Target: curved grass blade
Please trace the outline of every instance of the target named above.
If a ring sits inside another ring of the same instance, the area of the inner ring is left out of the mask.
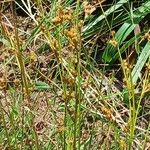
[[[132,79],[133,83],[136,83],[139,77],[140,77],[140,73],[143,67],[147,60],[150,56],[150,42],[147,42],[147,43],[141,53],[135,66],[133,69],[132,73],[131,76],[132,74]]]

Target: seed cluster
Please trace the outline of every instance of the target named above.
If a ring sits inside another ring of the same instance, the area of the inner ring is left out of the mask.
[[[109,41],[110,44],[116,48],[118,47],[118,43],[116,39],[115,38],[115,31],[112,31],[111,34],[112,37]]]
[[[56,15],[52,20],[52,23],[55,25],[59,25],[63,23],[65,21],[72,22],[73,14],[73,10],[70,8],[66,8],[65,10],[61,7],[59,7]]]

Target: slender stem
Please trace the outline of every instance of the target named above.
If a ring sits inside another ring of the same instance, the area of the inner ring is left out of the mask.
[[[74,118],[75,122],[74,123],[74,137],[73,146],[73,150],[76,150],[76,137],[77,123],[77,110],[78,104],[77,100],[78,102],[77,97],[76,95],[75,104],[75,112],[74,116],[75,120]]]
[[[131,120],[130,129],[130,140],[129,145],[131,149],[134,138],[135,123],[135,118],[136,112],[135,108],[136,110],[135,105],[135,100],[134,87],[132,81],[131,72],[130,74],[130,79],[129,83],[130,85],[128,87],[129,93],[131,94],[130,98],[131,96],[131,105],[130,109],[131,113],[131,118],[130,122]]]
[[[16,57],[19,63],[19,68],[20,66],[22,81],[24,89],[25,87],[25,92],[27,96],[28,102],[30,101],[30,94],[28,86],[28,82],[26,76],[25,66],[23,61],[22,52],[20,49],[20,45],[18,33],[17,26],[17,21],[16,12],[15,12],[16,10],[15,5],[13,0],[11,2],[11,6],[13,19],[14,29],[16,41]]]
[[[11,3],[11,8],[13,20],[14,27],[15,39],[16,41],[15,46],[16,54],[16,58],[18,62],[21,74],[22,84],[22,94],[23,92],[22,99],[24,103],[25,98],[25,94],[26,95],[28,103],[29,105],[30,103],[30,94],[28,85],[28,81],[26,75],[25,65],[23,59],[22,52],[20,47],[20,43],[18,34],[17,25],[16,7],[15,2],[12,0]],[[22,112],[22,136],[24,133],[24,120],[25,114],[24,105],[23,103]],[[22,150],[23,146],[24,143],[22,139],[21,148]],[[37,139],[36,140],[37,142]]]

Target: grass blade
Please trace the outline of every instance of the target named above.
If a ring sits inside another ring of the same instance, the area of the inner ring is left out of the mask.
[[[140,73],[142,69],[148,58],[149,56],[150,58],[150,42],[147,42],[147,43],[141,53],[135,66],[133,69],[132,73],[132,77],[133,83],[136,83],[140,75]]]

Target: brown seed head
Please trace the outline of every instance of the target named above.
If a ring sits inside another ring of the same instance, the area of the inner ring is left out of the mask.
[[[63,19],[58,16],[56,16],[56,17],[52,19],[52,23],[56,25],[58,25],[62,23],[63,21]]]

